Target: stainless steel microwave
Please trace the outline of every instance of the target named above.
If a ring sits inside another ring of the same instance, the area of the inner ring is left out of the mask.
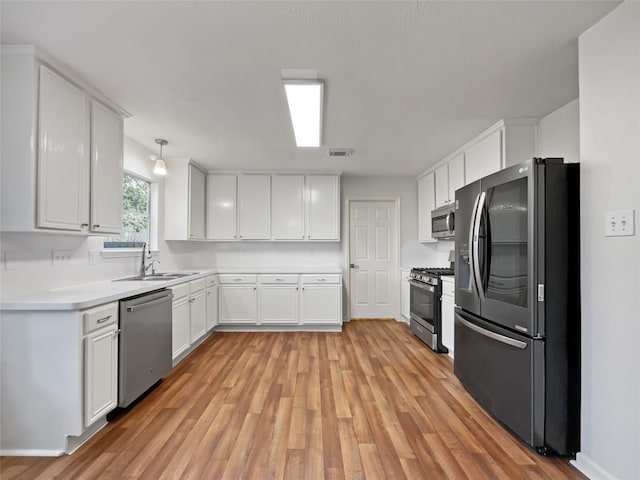
[[[454,239],[455,235],[455,207],[453,203],[438,208],[434,210],[432,210],[431,215],[432,237],[436,239]]]

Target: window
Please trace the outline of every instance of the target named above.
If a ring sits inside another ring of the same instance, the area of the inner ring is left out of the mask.
[[[144,241],[149,245],[150,239],[150,207],[151,183],[138,177],[125,173],[123,180],[123,202],[122,233],[117,236],[112,236],[107,238],[104,243],[104,248],[130,248],[141,247]]]

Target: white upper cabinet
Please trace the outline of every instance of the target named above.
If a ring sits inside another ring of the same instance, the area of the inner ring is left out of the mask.
[[[88,97],[84,92],[44,66],[40,66],[40,80],[38,114],[38,150],[37,227],[80,231],[89,225],[89,120]]]
[[[450,203],[455,201],[455,191],[465,185],[465,174],[464,170],[465,166],[465,161],[464,154],[461,153],[451,159],[448,164],[449,195],[449,201]]]
[[[465,151],[465,177],[467,183],[471,183],[503,168],[502,155],[502,130],[497,130],[484,137]]]
[[[273,239],[278,240],[301,240],[305,238],[305,179],[304,175],[272,175],[272,209]]]
[[[92,100],[91,107],[91,231],[98,233],[119,233],[122,225],[122,208],[115,208],[116,204],[121,207],[122,199],[123,169],[123,122],[120,116],[99,102]]]
[[[86,234],[93,233],[117,233],[121,230],[120,220],[122,205],[122,156],[123,146],[122,121],[126,113],[60,63],[31,46],[10,46],[1,46],[0,84],[2,91],[0,161],[0,231],[31,231],[45,229]]]
[[[189,204],[188,208],[189,214],[189,233],[188,235],[190,239],[197,239],[201,240],[205,238],[205,174],[193,165],[189,165]]]
[[[340,240],[340,200],[339,177],[335,175],[307,175],[308,199],[307,216],[308,220],[307,237],[310,240]]]
[[[448,165],[444,164],[435,171],[435,201],[436,207],[439,207],[449,203],[449,180]]]
[[[418,207],[419,215],[419,241],[423,243],[436,241],[432,238],[431,217],[431,212],[435,207],[435,192],[434,173],[432,172],[419,179],[418,184],[418,199],[419,203]]]
[[[262,175],[244,174],[238,176],[238,196],[239,238],[244,239],[271,239],[270,222],[270,209],[271,175]]]
[[[173,159],[167,162],[168,175],[165,179],[165,240],[203,240],[205,233],[205,175],[201,169],[189,159]]]
[[[208,174],[206,181],[206,238],[213,240],[232,240],[237,238],[237,212],[236,207],[237,185],[237,175]]]

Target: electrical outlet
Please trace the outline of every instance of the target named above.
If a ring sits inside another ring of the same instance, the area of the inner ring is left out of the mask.
[[[52,250],[52,266],[55,267],[70,266],[71,260],[71,251],[67,250]]]
[[[609,211],[605,213],[605,236],[631,236],[635,235],[635,213],[634,209],[625,209],[627,210]]]
[[[89,265],[95,265],[98,257],[98,251],[89,251],[88,254],[89,259],[88,261]]]

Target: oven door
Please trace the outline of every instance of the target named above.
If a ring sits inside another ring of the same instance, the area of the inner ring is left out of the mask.
[[[411,317],[417,317],[435,334],[437,309],[436,287],[413,280],[410,280],[410,311]]]

